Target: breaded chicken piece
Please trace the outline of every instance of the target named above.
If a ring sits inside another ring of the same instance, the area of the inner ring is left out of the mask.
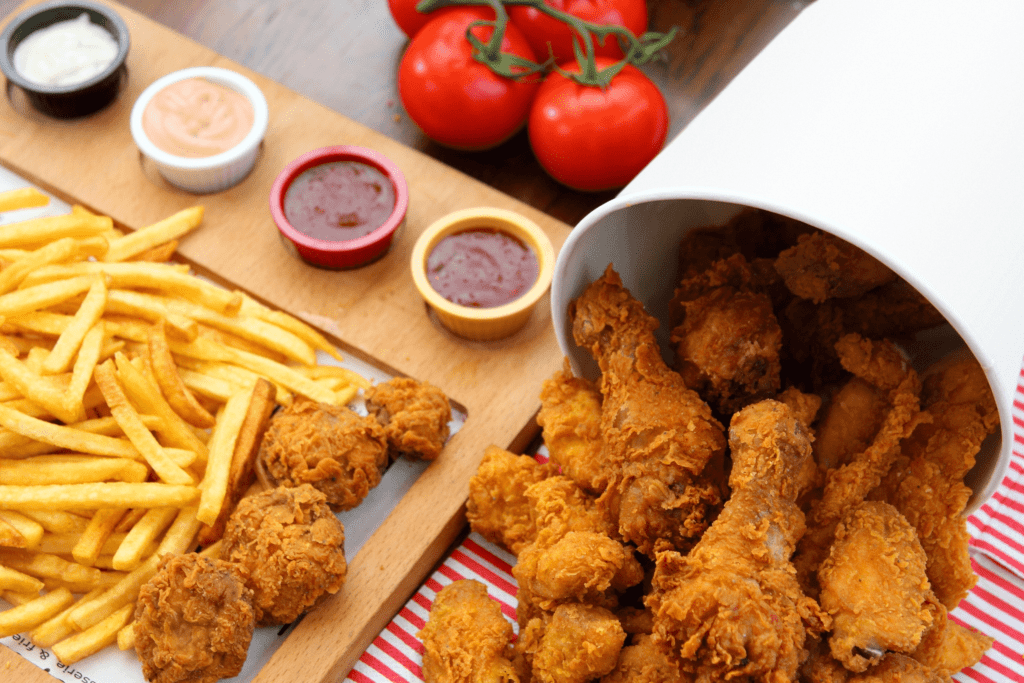
[[[893,271],[863,250],[829,233],[817,231],[799,237],[796,245],[779,253],[774,266],[792,293],[801,298],[817,303],[833,298],[849,298],[861,295],[876,287],[895,281],[898,277]]]
[[[542,429],[543,441],[548,450],[550,460],[558,465],[563,473],[571,478],[581,487],[592,493],[601,493],[607,486],[610,474],[605,458],[603,441],[601,433],[601,395],[596,385],[588,380],[574,376],[566,359],[562,370],[543,382],[540,395],[541,408],[537,416],[537,422]]]
[[[933,624],[935,599],[925,574],[926,556],[914,529],[894,507],[884,502],[867,501],[854,506],[838,525],[829,556],[822,564],[818,574],[821,589],[820,605],[832,618],[832,631],[829,643],[832,654],[850,671],[863,672],[878,661],[888,651],[911,653],[919,644],[924,634]]]
[[[392,458],[403,456],[412,460],[434,460],[439,456],[449,435],[449,422],[452,417],[450,402],[445,394],[438,388],[431,384],[404,377],[397,377],[366,389],[364,393],[367,411],[383,426]]]
[[[808,528],[798,547],[794,562],[804,590],[812,595],[817,595],[817,569],[827,555],[833,541],[837,524],[847,511],[862,501],[880,484],[900,455],[901,441],[910,434],[922,419],[919,398],[921,383],[917,374],[909,365],[897,347],[888,341],[871,341],[852,334],[843,337],[837,345],[839,355],[848,371],[874,387],[886,398],[887,411],[880,427],[864,451],[853,454],[845,464],[825,471],[824,491],[811,503],[807,520]]]
[[[799,667],[809,655],[805,641],[824,630],[829,619],[814,600],[803,594],[789,559],[804,529],[804,515],[795,502],[800,492],[800,475],[811,456],[811,446],[803,425],[786,405],[770,399],[743,408],[731,420],[729,434],[733,465],[729,480],[732,493],[719,516],[687,556],[675,551],[659,552],[651,589],[644,601],[654,614],[654,639],[670,650],[673,660],[700,683],[727,680],[783,681],[795,679]]]
[[[693,679],[691,675],[683,673],[675,662],[671,660],[666,650],[658,645],[650,635],[639,635],[633,639],[632,643],[622,648],[615,668],[612,672],[600,679],[600,683],[690,683]]]
[[[307,483],[293,488],[278,487],[242,499],[228,521],[223,538],[222,557],[241,566],[247,576],[247,584],[253,589],[258,625],[288,624],[340,589],[345,582],[347,567],[344,551],[344,527],[327,504],[324,494]]]
[[[423,643],[422,673],[426,683],[520,683],[510,659],[513,627],[504,617],[498,603],[489,597],[485,584],[469,579],[456,581],[444,587],[435,597],[426,625],[417,635]]]
[[[140,590],[135,609],[135,648],[147,680],[156,683],[210,683],[239,674],[246,659],[256,620],[252,590],[246,587],[244,572],[233,563],[208,558],[195,553],[169,555],[161,561],[158,571]]]
[[[530,502],[526,496],[527,489],[532,485],[556,474],[557,468],[553,465],[541,463],[529,456],[517,455],[491,444],[486,450],[476,472],[469,482],[469,495],[467,503],[467,516],[471,529],[484,537],[516,554],[535,540],[537,533]]]
[[[292,405],[274,415],[264,435],[258,455],[267,474],[280,485],[291,486],[310,484],[324,493],[333,511],[348,510],[358,505],[379,482],[388,462],[387,442],[384,430],[375,419],[359,415],[347,407],[322,404],[297,396]]]
[[[945,677],[949,677],[978,663],[988,649],[992,646],[994,639],[978,631],[966,628],[948,618],[948,611],[940,603],[936,608],[936,614],[933,626],[924,636],[919,646],[910,655],[922,665]]]
[[[608,674],[614,669],[625,641],[626,635],[614,614],[603,607],[573,603],[561,605],[555,610],[544,630],[538,646],[532,657],[532,680],[537,683],[584,683]]]
[[[918,426],[902,448],[903,457],[880,488],[879,497],[895,505],[917,530],[928,557],[928,577],[939,600],[951,611],[965,597],[976,581],[968,552],[969,535],[964,511],[973,491],[962,481],[972,467],[985,439],[999,427],[998,413],[991,389],[980,365],[970,354],[964,354],[928,371],[923,390],[925,410],[931,421]]]
[[[686,385],[697,392],[722,414],[728,415],[750,402],[774,396],[781,387],[781,363],[782,331],[773,312],[771,299],[755,285],[756,275],[741,254],[713,263],[707,271],[685,279],[677,286],[671,307],[676,308],[679,322],[672,331],[671,340],[675,345],[679,370]]]
[[[603,276],[590,285],[570,307],[575,342],[590,351],[601,367],[602,431],[609,463],[615,475],[602,500],[618,519],[619,531],[624,540],[635,544],[641,552],[653,556],[657,546],[688,548],[700,536],[721,504],[722,494],[716,474],[705,475],[709,462],[720,471],[726,442],[721,424],[712,416],[710,408],[664,361],[653,332],[659,324],[626,289],[610,264]]]
[[[888,411],[887,394],[862,378],[854,376],[847,381],[830,399],[817,425],[813,449],[818,465],[827,470],[846,465],[853,455],[864,451],[878,432]]]

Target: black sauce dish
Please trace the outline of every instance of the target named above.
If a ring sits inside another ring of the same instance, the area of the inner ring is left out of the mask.
[[[8,80],[8,90],[13,85],[22,90],[32,105],[41,112],[55,118],[67,119],[86,116],[106,107],[117,95],[126,74],[125,62],[130,46],[129,30],[121,17],[109,7],[81,0],[77,2],[49,2],[32,7],[9,22],[0,35],[0,69]],[[15,50],[22,41],[34,32],[59,22],[76,19],[84,13],[88,15],[90,22],[108,31],[116,42],[118,49],[116,57],[103,71],[84,81],[68,85],[43,85],[24,78],[15,68],[13,58]]]

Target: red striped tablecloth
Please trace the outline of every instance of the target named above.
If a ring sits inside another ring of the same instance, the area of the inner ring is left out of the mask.
[[[972,563],[979,579],[973,590],[950,615],[951,619],[993,637],[996,641],[977,665],[958,674],[954,679],[961,682],[1000,683],[1024,683],[1024,385],[1019,385],[1014,406],[1014,448],[1008,473],[999,489],[968,521],[971,538]],[[490,596],[499,602],[505,615],[515,628],[516,584],[511,572],[515,557],[473,533],[452,552],[362,655],[346,680],[355,683],[404,683],[421,681],[421,644],[415,635],[426,623],[434,596],[447,584],[463,578],[477,579],[487,585]]]

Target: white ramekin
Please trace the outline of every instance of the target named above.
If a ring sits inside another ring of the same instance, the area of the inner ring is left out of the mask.
[[[194,193],[211,193],[221,191],[236,185],[252,170],[268,125],[269,116],[267,102],[262,92],[251,80],[236,72],[218,67],[193,67],[173,72],[158,79],[145,89],[133,106],[130,119],[130,129],[136,144],[142,153],[153,162],[162,176],[172,185]],[[203,78],[241,93],[247,98],[254,110],[254,122],[252,128],[243,140],[234,147],[222,153],[207,157],[195,158],[180,157],[161,150],[147,137],[142,124],[143,112],[150,101],[158,92],[169,85],[189,78]]]

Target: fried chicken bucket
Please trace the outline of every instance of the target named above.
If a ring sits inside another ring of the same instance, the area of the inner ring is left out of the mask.
[[[1024,81],[1024,47],[1015,33],[1024,20],[1024,7],[1009,0],[975,3],[964,0],[820,0],[808,6],[751,64],[616,197],[584,218],[565,242],[556,264],[551,294],[557,340],[578,374],[597,377],[595,360],[573,339],[570,305],[611,263],[628,289],[663,323],[657,333],[666,355],[674,355],[669,306],[679,282],[681,240],[695,228],[725,225],[747,210],[759,210],[802,223],[855,246],[910,284],[947,322],[899,342],[914,366],[924,368],[941,358],[969,350],[979,362],[997,403],[1000,427],[985,441],[965,482],[974,490],[966,511],[977,510],[1004,479],[1014,441],[1014,400],[1024,354],[1024,290],[1018,283],[1020,253],[1024,253],[1020,193],[1024,180],[1024,138],[1018,134],[1024,103],[1008,85]]]

